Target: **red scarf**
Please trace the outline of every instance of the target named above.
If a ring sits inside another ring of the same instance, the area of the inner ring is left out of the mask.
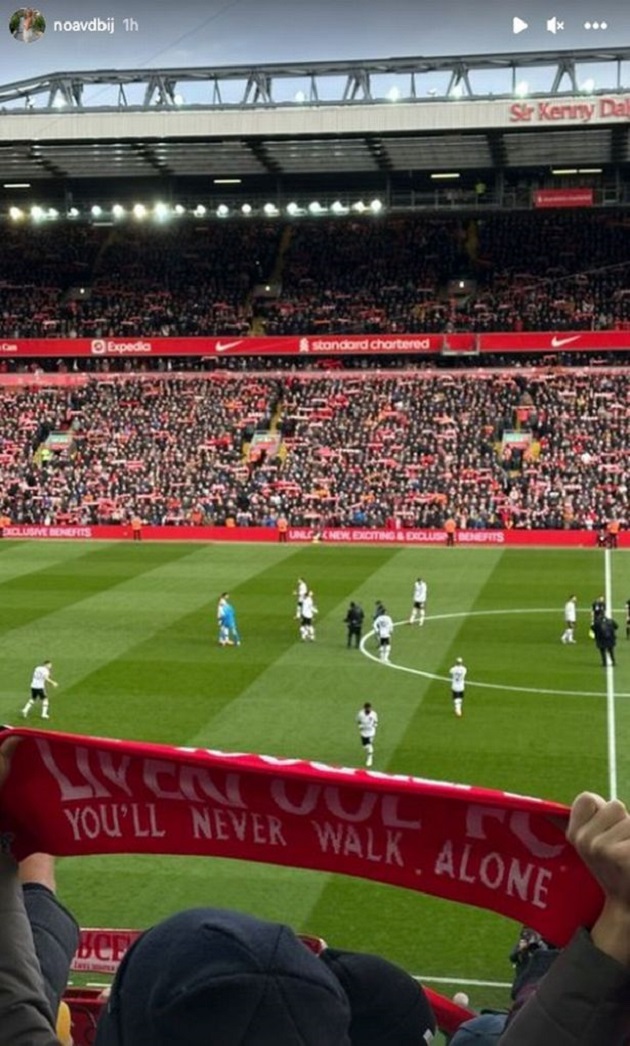
[[[17,729],[0,732],[0,743],[9,735],[23,738],[14,753],[10,774],[0,795],[0,831],[13,835],[12,851],[19,859],[36,850],[60,856],[112,853],[142,853],[220,856],[342,873],[387,883],[494,910],[532,927],[558,945],[564,944],[578,925],[592,925],[602,905],[602,892],[565,838],[569,810],[560,804],[467,786],[281,758],[209,751]]]

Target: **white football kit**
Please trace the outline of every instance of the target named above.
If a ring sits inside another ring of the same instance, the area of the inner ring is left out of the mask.
[[[414,584],[413,595],[413,604],[409,622],[411,625],[417,621],[419,625],[423,626],[425,618],[425,606],[427,598],[427,583],[419,578]]]
[[[414,588],[413,599],[414,603],[425,603],[427,596],[427,584],[423,581],[414,583]]]
[[[577,610],[576,599],[570,599],[565,603],[564,610],[565,629],[561,637],[562,644],[574,644],[576,641],[574,637],[574,633],[577,619]]]
[[[370,739],[374,738],[378,724],[378,715],[373,709],[367,713],[363,708],[357,713],[357,722],[359,726],[359,730],[362,738]]]
[[[296,618],[299,619],[302,615],[302,606],[304,598],[308,595],[308,586],[303,579],[298,579],[297,589],[296,589],[295,593],[297,597]]]
[[[314,617],[318,612],[312,593],[308,592],[302,600],[301,608],[300,623],[300,631],[301,639],[315,641]]]
[[[386,613],[381,613],[374,621],[374,630],[379,640],[379,656],[382,661],[388,661],[390,656],[391,644],[391,638],[394,628],[394,624],[392,618]]]
[[[357,714],[356,719],[358,725],[361,738],[361,742],[366,754],[366,767],[371,767],[373,763],[374,743],[375,734],[378,724],[378,714],[371,708],[368,712],[365,708],[361,708]]]
[[[380,640],[386,639],[390,640],[394,629],[394,624],[392,618],[387,614],[381,614],[374,620],[374,629],[377,635]]]
[[[465,686],[465,681],[467,673],[467,668],[463,665],[454,665],[449,671],[451,679],[451,688],[453,692],[460,694],[464,692]]]
[[[31,688],[37,690],[44,690],[50,676],[50,669],[44,665],[40,665],[35,668],[31,682]]]
[[[31,681],[31,695],[22,710],[23,717],[27,718],[31,710],[39,700],[41,703],[41,717],[46,719],[49,718],[49,699],[46,692],[46,684],[50,681],[52,686],[56,686],[56,684],[51,678],[50,666],[43,664],[38,666],[34,669]]]
[[[467,669],[460,660],[449,669],[449,673],[451,680],[451,688],[455,715],[460,718],[463,713],[463,702]]]

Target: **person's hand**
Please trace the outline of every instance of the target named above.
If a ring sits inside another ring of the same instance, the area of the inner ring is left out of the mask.
[[[572,804],[567,836],[588,868],[601,885],[605,895],[604,906],[591,932],[593,943],[602,951],[626,966],[630,966],[630,816],[624,804],[617,800],[606,801],[599,795],[586,792],[580,794]]]
[[[597,794],[584,792],[575,799],[571,809],[567,837],[604,890],[606,896],[627,904],[630,911],[630,816],[624,804],[618,800],[607,801]]]

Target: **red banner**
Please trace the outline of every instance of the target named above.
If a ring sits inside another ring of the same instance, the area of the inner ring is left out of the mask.
[[[562,331],[487,333],[482,334],[464,333],[448,334],[342,335],[221,338],[138,338],[127,340],[123,338],[95,339],[28,339],[0,340],[0,360],[44,357],[63,358],[89,357],[102,360],[109,358],[140,360],[152,357],[209,357],[218,359],[233,356],[298,356],[314,358],[337,356],[368,355],[407,355],[412,356],[534,352],[554,353],[560,350],[582,351],[621,351],[630,349],[630,330],[608,331]]]
[[[79,945],[71,967],[74,972],[83,972],[109,974],[115,973],[125,953],[128,949],[140,935],[142,931],[125,929],[81,929]]]
[[[0,828],[18,859],[36,851],[61,856],[138,853],[218,856],[346,874],[395,885],[492,910],[531,926],[559,945],[565,943],[578,925],[591,925],[601,908],[602,893],[564,836],[569,812],[562,805],[491,790],[292,759],[180,748],[18,729],[0,731],[0,743],[8,737],[20,737],[1,796]]]
[[[548,189],[534,190],[532,196],[534,208],[558,208],[591,207],[594,201],[594,193],[592,188],[557,188],[555,189]]]
[[[481,354],[496,353],[515,354],[528,352],[556,354],[560,352],[627,351],[630,347],[630,330],[617,330],[613,331],[572,331],[550,332],[492,333],[480,335],[480,350]]]
[[[286,535],[288,543],[363,544],[410,545],[446,545],[446,535],[442,529],[380,529],[329,527],[318,529],[306,526],[289,528]],[[455,543],[464,546],[527,546],[596,547],[596,533],[588,530],[462,530],[455,533]],[[147,526],[141,529],[142,540],[228,542],[279,542],[280,536],[277,529],[265,527],[224,527],[173,525]],[[26,525],[8,525],[3,532],[4,538],[24,540],[43,539],[82,540],[131,540],[134,533],[129,525]],[[630,533],[621,533],[618,538],[619,547],[630,548]]]
[[[251,337],[138,337],[130,338],[118,337],[91,339],[30,339],[0,340],[0,358],[41,357],[75,357],[143,359],[154,356],[193,356],[224,358],[231,356],[334,355],[426,354],[441,352],[444,336],[437,334],[382,334],[378,335],[350,335]],[[449,340],[461,341],[461,346],[471,346],[473,334],[449,336]]]

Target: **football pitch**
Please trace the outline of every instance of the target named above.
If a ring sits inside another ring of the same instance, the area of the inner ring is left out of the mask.
[[[175,744],[298,757],[353,767],[364,761],[354,716],[366,699],[380,714],[374,769],[516,791],[568,803],[585,787],[630,801],[630,644],[625,637],[625,603],[630,597],[630,552],[609,554],[611,600],[619,627],[614,693],[609,692],[597,650],[588,635],[591,602],[605,590],[605,554],[597,550],[448,549],[169,543],[39,543],[0,541],[0,626],[3,672],[0,684],[0,721],[19,726],[33,666],[51,658],[59,690],[52,691],[50,729]],[[183,906],[207,904],[237,907],[324,937],[336,946],[382,953],[451,995],[463,981],[474,1005],[500,1004],[512,972],[507,958],[519,928],[500,916],[394,888],[342,876],[216,859],[132,856],[68,859],[59,863],[59,892],[84,926],[142,927]],[[318,609],[316,643],[300,642],[293,593],[300,575],[313,588]],[[368,635],[376,599],[382,600],[397,624],[389,667],[377,662],[375,637]],[[230,591],[243,641],[241,647],[218,647],[215,606],[220,592]],[[446,671],[459,655],[469,668],[463,719],[454,717]],[[362,651],[348,650],[343,620],[351,598],[361,603],[367,617]],[[414,580],[420,575],[429,583],[425,626],[408,626]],[[578,600],[577,644],[561,645],[564,603],[574,593]]]

